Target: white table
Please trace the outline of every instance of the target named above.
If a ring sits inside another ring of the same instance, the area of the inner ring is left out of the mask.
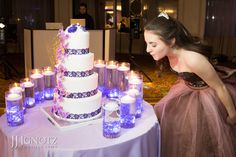
[[[47,105],[50,101],[42,104],[31,109],[29,109],[25,115],[25,122],[22,126],[12,127],[8,126],[6,120],[6,115],[0,116],[0,156],[3,157],[60,157],[111,157],[157,157],[160,153],[160,128],[152,106],[145,102],[144,103],[144,111],[141,118],[137,119],[135,128],[129,129],[122,129],[120,138],[108,139],[103,137],[102,132],[102,125],[101,120],[94,124],[63,131],[60,130],[49,122],[45,114],[40,109],[40,105]]]

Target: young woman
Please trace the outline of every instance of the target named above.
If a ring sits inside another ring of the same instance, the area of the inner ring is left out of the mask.
[[[175,73],[177,73],[180,79],[172,87],[166,96],[154,106],[157,116],[160,122],[161,130],[161,157],[236,157],[236,85],[230,83],[226,80],[221,79],[214,68],[203,54],[208,50],[206,46],[202,45],[201,42],[196,40],[180,22],[172,18],[164,13],[162,13],[146,25],[144,35],[147,46],[147,51],[155,60],[159,60],[166,56],[169,60],[170,66]],[[233,73],[227,72],[227,75]],[[228,76],[224,78],[230,78]]]

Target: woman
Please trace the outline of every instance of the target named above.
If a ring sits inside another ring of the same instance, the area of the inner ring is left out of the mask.
[[[172,70],[178,74],[180,79],[172,87],[166,96],[154,106],[157,116],[160,122],[161,130],[161,157],[236,157],[236,112],[235,108],[236,100],[236,85],[233,85],[220,78],[214,68],[202,54],[208,50],[206,46],[203,45],[193,37],[181,23],[164,13],[162,13],[146,25],[144,33],[145,40],[147,44],[147,51],[155,60],[159,60],[166,56],[167,56]]]

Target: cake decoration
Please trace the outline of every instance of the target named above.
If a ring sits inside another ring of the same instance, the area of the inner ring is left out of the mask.
[[[54,105],[51,111],[56,116],[64,119],[69,121],[71,120],[80,122],[90,120],[97,118],[101,115],[101,105],[102,95],[98,88],[98,74],[93,71],[94,54],[89,51],[89,32],[83,27],[77,24],[75,24],[67,27],[65,31],[61,30],[59,31],[58,36],[60,40],[56,55],[57,59],[57,63],[55,67],[57,75],[57,86],[55,90],[54,97]]]

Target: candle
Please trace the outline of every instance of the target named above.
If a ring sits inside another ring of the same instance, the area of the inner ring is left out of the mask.
[[[140,118],[142,113],[142,108],[143,98],[140,92],[138,92],[140,91],[134,88],[132,88],[128,90],[127,93],[128,94],[132,96],[133,97],[135,97],[136,110],[135,115],[136,118]]]
[[[94,66],[98,68],[104,68],[105,66],[105,61],[103,60],[95,60],[94,62]]]
[[[101,60],[95,60],[94,63],[94,73],[95,71],[98,75],[98,88],[102,93],[103,98],[105,95],[105,61]]]
[[[52,69],[51,67],[44,67],[43,70],[42,74],[44,75],[44,95],[46,100],[53,100],[54,96],[54,92],[56,85],[56,78],[55,73]]]
[[[19,93],[12,93],[9,91],[8,90],[5,94],[6,113],[7,121],[9,126],[17,126],[23,124],[24,121],[23,110],[22,95]]]
[[[25,100],[25,90],[24,86],[19,83],[12,83],[14,84],[10,84],[9,87],[9,91],[12,93],[17,93],[22,95],[23,107],[24,114],[25,112],[26,114]]]
[[[20,81],[22,86],[23,86],[25,90],[24,91],[25,98],[25,102],[24,106],[27,108],[30,108],[35,106],[35,97],[34,88],[34,84],[29,78],[25,78]]]
[[[128,76],[128,89],[130,90],[134,89],[138,90],[139,94],[137,95],[136,96],[136,118],[140,118],[142,113],[143,107],[142,108],[143,98],[143,75],[137,71],[131,71]]]
[[[24,87],[26,88],[33,87],[35,85],[31,82],[27,81],[25,82],[23,82]]]
[[[136,109],[135,98],[131,96],[126,93],[125,92],[123,96],[121,96],[120,101],[120,109],[121,123],[121,127],[124,128],[133,128],[135,125],[135,117]]]
[[[118,92],[119,94],[117,87],[117,63],[119,62],[115,61],[109,61],[107,62],[106,62],[105,79],[105,86],[106,90],[105,92],[107,97],[112,98],[118,98]]]
[[[123,92],[123,91],[127,90],[128,86],[128,83],[126,77],[130,69],[130,64],[126,62],[121,62],[123,63],[119,63],[118,65],[117,72],[118,70],[117,79],[117,84],[119,92]]]
[[[6,100],[11,101],[16,101],[22,99],[22,96],[20,94],[14,93],[9,94],[6,98]]]
[[[35,101],[36,103],[40,103],[44,101],[44,78],[41,70],[39,69],[35,69],[31,70],[31,72],[30,77],[34,83]]]
[[[120,136],[121,127],[120,124],[120,117],[118,113],[119,109],[118,101],[113,99],[108,99],[110,98],[106,99],[104,104],[103,107],[104,112],[103,115],[103,136],[107,138],[115,138]]]

